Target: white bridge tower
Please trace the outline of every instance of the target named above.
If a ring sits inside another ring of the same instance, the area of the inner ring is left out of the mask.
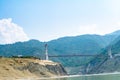
[[[110,58],[113,58],[111,48],[112,47],[108,48],[108,54]]]
[[[48,60],[49,59],[48,56],[48,46],[49,45],[45,44],[45,59]]]

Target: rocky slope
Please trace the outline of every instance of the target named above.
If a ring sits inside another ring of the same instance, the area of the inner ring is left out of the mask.
[[[117,38],[117,39],[112,42],[114,43],[112,43],[107,47],[106,47],[104,51],[92,60],[85,66],[85,70],[82,72],[85,73],[90,74],[103,73],[118,72],[120,72],[120,37]]]
[[[0,58],[0,80],[9,80],[7,79],[11,80],[23,78],[25,79],[30,78],[34,78],[49,77],[58,76],[67,75],[66,71],[65,70],[62,66],[61,64],[50,61],[42,60],[35,59],[19,58]]]
[[[85,70],[85,74],[92,74],[105,73],[119,72],[120,72],[120,56],[117,56],[113,58],[110,58],[98,59],[98,61],[93,61],[88,64]]]

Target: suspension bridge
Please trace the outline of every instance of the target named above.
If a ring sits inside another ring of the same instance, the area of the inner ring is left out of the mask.
[[[48,45],[46,43],[45,45],[45,59],[48,60],[49,60],[49,57],[97,57],[95,56],[100,57],[101,57],[101,55],[97,54],[71,54],[59,55],[48,55],[48,47],[47,49]],[[108,51],[108,56],[111,58],[113,58],[111,50],[111,48],[109,48]],[[102,57],[103,57],[104,56],[102,56]]]
[[[97,56],[97,54],[95,55],[83,54],[72,54],[68,55],[48,55],[48,57],[84,57],[88,56],[89,57],[93,56],[93,57]]]

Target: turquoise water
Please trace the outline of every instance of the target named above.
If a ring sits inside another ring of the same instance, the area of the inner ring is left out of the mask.
[[[110,74],[108,75],[100,75],[86,76],[82,76],[74,77],[64,78],[50,79],[46,79],[49,80],[120,80],[120,74]]]

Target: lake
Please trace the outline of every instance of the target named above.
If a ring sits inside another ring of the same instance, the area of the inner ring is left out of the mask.
[[[63,78],[49,79],[44,79],[47,80],[120,80],[120,74],[103,74],[99,75],[92,75],[80,76],[76,76]]]

